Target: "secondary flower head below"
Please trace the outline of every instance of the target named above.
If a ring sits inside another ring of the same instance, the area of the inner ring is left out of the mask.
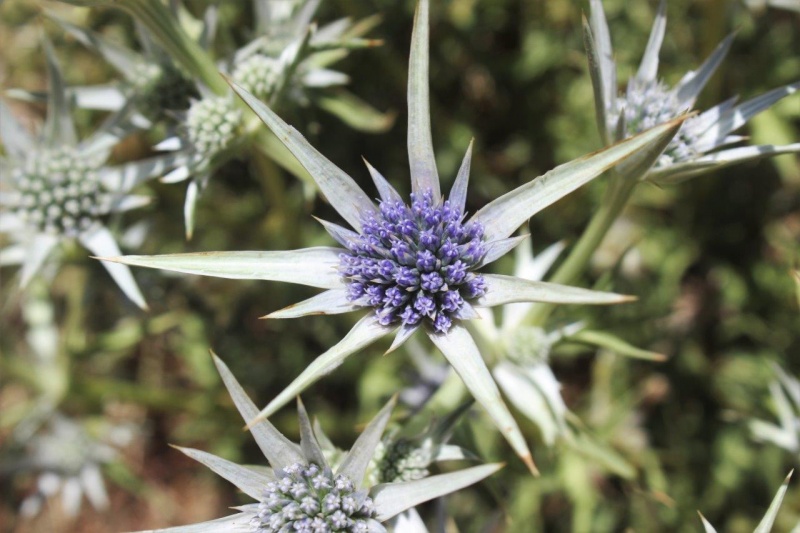
[[[237,514],[191,526],[162,529],[160,533],[185,533],[189,531],[210,531],[266,533],[282,533],[292,531],[311,533],[355,532],[360,533],[387,533],[382,523],[421,503],[448,494],[477,482],[497,471],[502,466],[497,464],[481,465],[432,476],[409,483],[376,482],[367,475],[368,468],[388,422],[395,403],[394,398],[369,422],[350,450],[342,455],[338,465],[330,465],[320,445],[321,428],[313,426],[303,405],[298,399],[300,445],[290,441],[266,420],[257,421],[252,428],[252,434],[270,466],[242,466],[205,452],[188,448],[179,448],[183,453],[207,466],[257,501],[237,507]],[[225,364],[214,355],[214,362],[237,408],[245,421],[252,421],[259,411]]]
[[[109,194],[101,189],[98,170],[104,161],[92,158],[68,148],[52,150],[43,150],[12,169],[12,179],[20,196],[16,210],[18,217],[43,232],[75,237],[82,231],[88,230],[98,218],[108,212],[107,206],[111,200]]]
[[[398,200],[386,200],[380,203],[378,213],[371,212],[364,217],[362,233],[348,244],[348,252],[340,254],[342,274],[347,278],[349,300],[375,309],[380,324],[389,325],[399,322],[405,325],[418,325],[425,319],[439,332],[447,332],[464,309],[466,300],[484,296],[487,287],[482,276],[471,272],[486,255],[486,247],[483,240],[483,226],[478,222],[463,223],[464,213],[448,201],[434,204],[432,190],[411,194],[411,207]]]
[[[302,531],[340,531],[365,532],[369,530],[369,521],[375,517],[375,510],[373,500],[367,496],[367,490],[357,491],[353,482],[343,474],[333,474],[330,468],[322,468],[315,464],[292,463],[275,474],[280,478],[267,485],[264,498],[259,505],[257,515],[252,519],[257,532]]]

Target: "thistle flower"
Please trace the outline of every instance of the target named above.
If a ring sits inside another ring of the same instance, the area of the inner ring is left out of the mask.
[[[59,413],[54,413],[34,435],[24,439],[24,452],[22,456],[3,465],[2,469],[14,472],[37,472],[36,491],[23,500],[20,511],[23,516],[33,516],[39,513],[47,499],[55,497],[60,494],[62,507],[67,516],[77,516],[84,494],[95,509],[101,511],[108,507],[108,496],[102,476],[102,466],[117,460],[117,447],[130,442],[131,430],[123,426],[105,426],[101,439],[93,436],[81,421],[71,419]],[[15,434],[17,441],[23,441]]]
[[[320,356],[258,415],[257,421],[269,416],[310,385],[341,364],[347,356],[398,329],[390,351],[395,349],[420,328],[430,337],[532,471],[536,469],[519,428],[500,397],[499,392],[464,322],[477,316],[475,307],[489,307],[522,301],[565,303],[608,304],[626,301],[628,297],[504,276],[479,273],[478,269],[498,259],[525,238],[509,236],[536,213],[625,159],[649,166],[672,137],[682,119],[661,126],[605,150],[561,166],[488,204],[467,220],[464,212],[471,157],[470,145],[447,200],[442,198],[431,138],[428,87],[428,1],[419,2],[413,31],[408,90],[409,117],[408,146],[412,191],[411,201],[408,205],[378,171],[366,164],[381,197],[377,207],[354,180],[321,154],[263,103],[234,83],[233,88],[306,168],[330,203],[356,231],[322,220],[324,227],[343,248],[320,247],[278,252],[228,252],[106,258],[126,264],[228,278],[265,279],[296,283],[328,289],[317,296],[271,314],[268,318],[287,318],[313,314],[334,314],[367,309],[367,313],[342,341]]]
[[[103,166],[113,145],[128,132],[125,126],[125,111],[112,115],[94,135],[79,144],[71,116],[62,76],[50,44],[45,42],[50,85],[47,120],[40,138],[34,138],[19,124],[4,102],[0,101],[0,134],[5,146],[6,156],[0,163],[3,180],[10,188],[0,191],[0,231],[9,234],[12,244],[3,250],[1,264],[21,264],[21,283],[23,288],[37,272],[56,246],[65,241],[76,239],[95,256],[119,253],[119,247],[105,223],[108,216],[145,205],[149,199],[143,196],[128,194],[135,186],[182,162],[182,153],[166,155],[114,167]],[[104,265],[127,297],[142,308],[147,308],[144,299],[128,268],[123,265]]]
[[[369,424],[335,470],[328,463],[303,405],[298,398],[298,411],[301,439],[300,445],[292,443],[264,419],[250,427],[254,438],[270,464],[270,468],[240,466],[208,453],[188,448],[179,448],[183,453],[205,465],[259,502],[239,507],[240,513],[220,519],[190,526],[170,528],[162,531],[240,531],[263,532],[302,531],[326,533],[340,531],[359,532],[386,531],[381,523],[418,504],[455,491],[479,481],[497,471],[502,465],[492,464],[479,466],[414,481],[376,484],[364,483],[367,468],[391,414],[395,400],[390,401]],[[258,410],[224,363],[214,355],[214,361],[235,404],[245,421],[251,421]]]
[[[734,35],[729,35],[697,70],[688,72],[673,88],[657,78],[658,58],[666,27],[666,0],[661,0],[646,49],[636,75],[628,81],[627,88],[623,94],[617,94],[616,68],[609,31],[604,14],[601,0],[590,0],[590,21],[584,21],[584,33],[594,90],[596,114],[601,136],[606,144],[626,138],[692,110],[699,94],[720,64],[731,46]],[[765,145],[729,148],[747,138],[730,134],[741,127],[752,117],[800,88],[800,81],[768,92],[737,105],[737,97],[732,98],[685,121],[654,166],[643,178],[658,183],[674,183],[733,164],[788,153],[800,152],[800,142],[783,146]]]

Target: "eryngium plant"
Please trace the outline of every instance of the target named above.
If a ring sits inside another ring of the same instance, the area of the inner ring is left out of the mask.
[[[50,44],[44,41],[50,85],[47,117],[42,133],[38,138],[31,135],[20,125],[4,102],[0,101],[0,134],[7,156],[0,161],[3,188],[0,192],[0,231],[9,234],[12,243],[2,251],[2,264],[21,264],[21,283],[23,288],[37,272],[54,249],[64,241],[77,240],[94,255],[100,256],[119,253],[119,247],[105,223],[109,216],[148,204],[149,198],[129,193],[135,186],[181,163],[183,156],[180,152],[113,167],[104,166],[113,145],[130,131],[125,127],[126,109],[112,115],[96,133],[82,142],[78,140],[61,72]],[[106,268],[127,297],[140,307],[147,308],[144,299],[128,268],[123,265],[105,264]]]
[[[607,144],[626,138],[692,110],[699,94],[725,57],[735,36],[729,35],[697,70],[687,72],[675,87],[670,87],[658,78],[658,58],[666,27],[666,0],[661,1],[638,72],[628,82],[626,92],[618,95],[616,69],[610,36],[601,0],[590,0],[591,13],[589,22],[584,24],[585,39],[594,89],[597,119],[602,139]],[[800,143],[781,146],[765,145],[730,148],[729,145],[745,141],[746,137],[730,134],[746,123],[749,119],[800,88],[800,81],[771,91],[737,105],[734,97],[685,121],[654,166],[645,176],[633,176],[659,183],[672,183],[696,176],[733,164],[786,153],[800,152]]]
[[[428,85],[428,2],[423,0],[418,5],[412,38],[408,92],[408,146],[412,193],[408,204],[376,169],[366,164],[381,198],[377,206],[352,178],[314,149],[304,138],[262,102],[234,83],[233,88],[305,167],[331,204],[355,230],[320,221],[342,248],[320,247],[278,252],[228,252],[104,258],[126,264],[228,278],[277,280],[328,289],[319,295],[271,314],[267,318],[290,318],[313,314],[335,314],[367,309],[367,313],[342,341],[320,356],[258,415],[259,420],[267,417],[344,361],[348,355],[397,330],[390,352],[399,346],[417,330],[422,328],[447,359],[531,471],[535,471],[531,454],[518,426],[505,405],[473,339],[463,323],[478,316],[474,307],[492,307],[514,302],[533,301],[569,304],[609,304],[627,301],[627,297],[507,276],[479,273],[479,269],[501,257],[525,238],[510,235],[533,215],[625,159],[648,168],[677,131],[682,119],[665,124],[604,150],[563,165],[493,201],[468,219],[464,212],[471,159],[471,146],[467,151],[448,198],[442,198],[431,138]]]
[[[224,518],[189,526],[181,526],[159,531],[182,532],[208,531],[276,533],[287,531],[321,532],[375,532],[386,531],[381,523],[418,504],[455,491],[484,479],[502,467],[497,464],[488,464],[412,481],[375,484],[369,482],[366,472],[394,406],[394,400],[390,401],[367,426],[335,470],[328,463],[302,402],[298,398],[298,413],[301,439],[299,445],[291,442],[265,419],[250,426],[254,438],[270,464],[270,468],[241,466],[200,450],[179,448],[183,453],[207,466],[259,502],[239,507],[240,512]],[[224,363],[214,355],[214,361],[235,404],[245,421],[251,421],[259,411]]]
[[[130,12],[143,29],[140,33],[145,52],[139,53],[106,40],[90,31],[56,19],[71,35],[100,54],[121,73],[125,80],[120,86],[74,88],[79,101],[88,107],[115,108],[126,106],[135,112],[134,123],[147,127],[151,118],[175,118],[171,133],[155,147],[164,151],[181,151],[187,154],[184,162],[161,179],[168,184],[188,181],[184,210],[187,239],[193,235],[196,202],[217,168],[239,151],[253,149],[263,152],[280,164],[287,155],[281,146],[276,153],[274,139],[265,139],[262,124],[254,117],[243,114],[242,106],[216,71],[209,73],[208,66],[217,63],[222,70],[249,91],[277,106],[288,108],[316,104],[353,126],[375,131],[388,127],[393,121],[342,89],[335,94],[320,91],[347,84],[349,77],[328,67],[347,56],[352,49],[374,46],[379,42],[359,37],[374,25],[374,19],[354,23],[346,18],[318,27],[312,21],[320,0],[254,0],[253,5],[257,33],[247,44],[216,59],[212,51],[218,27],[217,6],[210,6],[205,12],[197,40],[191,37],[180,21],[191,17],[177,1],[169,9],[158,0],[124,0],[112,4]],[[69,2],[81,5],[109,5],[108,1],[77,0]]]

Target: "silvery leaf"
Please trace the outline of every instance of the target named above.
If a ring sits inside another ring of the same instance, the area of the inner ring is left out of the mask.
[[[192,274],[234,279],[256,279],[288,282],[329,289],[342,288],[341,277],[338,272],[340,249],[329,247],[314,247],[290,251],[252,251],[230,252],[208,252],[143,256],[102,257],[101,260],[116,262],[133,266],[138,266]]]
[[[478,403],[482,405],[498,428],[517,454],[534,474],[538,473],[527,445],[517,424],[501,398],[500,393],[473,339],[466,329],[460,324],[454,324],[447,334],[437,334],[429,332],[429,336],[461,378]]]
[[[455,208],[463,213],[465,210],[468,185],[470,173],[473,146],[475,138],[471,139],[452,187],[448,199]]]
[[[21,287],[25,287],[39,270],[52,250],[58,243],[58,238],[54,235],[42,233],[37,233],[29,242],[25,247],[25,256],[20,275],[21,281],[20,280]]]
[[[662,362],[667,359],[666,355],[638,348],[628,343],[612,334],[601,331],[594,331],[584,329],[568,337],[568,340],[584,343],[604,348],[623,356],[657,362]]]
[[[651,32],[636,78],[639,82],[648,83],[655,81],[657,76],[660,49],[663,41],[666,27],[666,0],[661,0],[658,9]]]
[[[800,82],[775,89],[746,101],[721,113],[716,122],[704,132],[698,140],[698,145],[702,149],[712,149],[720,145],[728,134],[742,126],[751,118],[783,98],[800,90]]]
[[[50,41],[45,38],[44,43],[45,54],[49,80],[49,87],[47,116],[44,127],[44,142],[53,149],[64,145],[73,146],[77,145],[77,137],[67,97],[65,84]]]
[[[264,316],[265,319],[278,319],[295,318],[310,315],[330,315],[351,312],[359,309],[361,307],[352,303],[347,296],[347,289],[331,289],[301,302],[292,305]]]
[[[143,57],[129,49],[112,42],[104,39],[96,33],[75,25],[59,17],[52,12],[46,10],[46,14],[83,45],[100,53],[106,61],[110,64],[125,78],[131,80],[136,73],[136,66],[145,61]]]
[[[219,533],[223,531],[226,533],[252,533],[253,528],[251,522],[256,513],[237,513],[237,514],[196,524],[166,528],[167,529],[150,530],[142,531],[138,533]]]
[[[402,198],[400,196],[390,183],[384,178],[382,174],[375,169],[365,158],[364,162],[377,189],[382,201],[402,202]]]
[[[380,441],[393,409],[397,403],[395,395],[370,422],[347,453],[336,473],[345,475],[355,483],[357,490],[361,488],[367,468],[375,453],[375,449]]]
[[[675,88],[677,99],[688,108],[692,107],[697,97],[713,74],[721,63],[727,54],[733,41],[734,35],[733,33],[723,40],[706,60],[697,70],[688,72],[681,80]]]
[[[158,156],[113,167],[102,167],[100,177],[104,186],[110,191],[123,193],[131,190],[138,185],[154,177],[162,174],[174,166],[182,164],[186,155],[179,153]]]
[[[623,303],[633,301],[635,297],[574,287],[546,282],[528,280],[511,276],[491,274],[482,274],[486,284],[486,294],[477,299],[476,306],[489,307],[517,302],[542,302],[566,304],[579,304],[602,305]]]
[[[175,448],[191,458],[201,463],[217,474],[230,482],[245,493],[256,500],[260,500],[263,496],[265,488],[272,479],[245,467],[200,450],[175,446]]]
[[[306,410],[299,396],[297,399],[297,405],[300,433],[301,438],[300,445],[304,458],[303,464],[315,464],[323,468],[328,465],[316,437]]]
[[[409,67],[407,97],[408,103],[408,135],[407,140],[412,190],[416,192],[432,189],[434,203],[441,197],[439,180],[433,148],[430,118],[429,87],[429,0],[420,0],[416,9],[412,34]]]
[[[253,419],[248,423],[251,425],[270,416],[296,396],[325,375],[331,372],[344,362],[348,356],[391,332],[393,328],[379,325],[373,314],[369,314],[358,322],[340,342],[319,356],[296,378]]]
[[[648,159],[655,160],[678,130],[685,117],[683,117],[653,128],[602,150],[564,164],[529,182],[487,204],[472,217],[472,221],[483,223],[485,230],[484,237],[488,242],[508,237],[521,225],[533,215],[620,163],[635,156],[637,160]]]
[[[119,255],[121,252],[114,238],[105,226],[99,225],[83,233],[79,237],[80,242],[95,256]],[[147,305],[141,292],[129,268],[122,264],[104,262],[103,265],[126,296],[143,310],[147,310]]]
[[[612,137],[609,131],[607,114],[610,110],[610,104],[607,100],[607,93],[605,89],[602,67],[602,61],[599,55],[600,54],[589,22],[584,16],[582,20],[584,45],[587,55],[590,77],[592,82],[595,110],[596,120],[603,145],[609,145],[612,141]],[[611,68],[616,68],[612,60]]]
[[[290,126],[281,119],[261,101],[235,83],[230,82],[232,88],[272,131],[277,137],[294,155],[315,181],[329,202],[352,227],[361,231],[361,219],[367,213],[375,210],[374,204],[353,179],[321,154],[294,128]]]
[[[783,146],[765,145],[750,146],[728,149],[706,155],[690,161],[653,169],[648,173],[646,180],[661,185],[673,185],[687,180],[731,165],[789,153],[800,153],[800,142]]]
[[[522,242],[528,239],[529,235],[525,234],[520,236],[497,240],[486,244],[486,252],[484,256],[475,268],[479,268],[493,262],[502,257],[517,246]]]
[[[590,0],[590,17],[589,21],[596,52],[597,66],[604,103],[604,108],[612,113],[616,110],[617,86],[617,77],[613,51],[610,35],[601,0]]]
[[[754,533],[770,533],[784,497],[788,489],[788,484],[794,471],[791,471],[787,476],[772,501],[765,515],[754,531]]]
[[[14,157],[21,158],[33,149],[34,142],[30,135],[22,126],[2,99],[0,99],[0,138],[8,154]]]
[[[542,434],[542,438],[547,446],[553,446],[558,436],[564,433],[566,426],[565,417],[567,410],[560,392],[560,385],[546,363],[541,363],[527,372],[516,365],[503,361],[496,365],[492,371],[495,378],[508,399],[518,410],[538,426]]]
[[[451,473],[432,476],[418,480],[405,482],[378,485],[372,488],[370,494],[374,501],[378,520],[385,521],[405,510],[424,502],[456,491],[473,484],[491,475],[504,466],[500,464],[487,464],[461,470]]]
[[[251,426],[250,430],[258,446],[273,468],[281,469],[291,464],[306,462],[299,447],[284,436],[267,420],[263,420]],[[222,360],[212,353],[213,360],[228,391],[244,421],[249,423],[258,413],[258,409]]]

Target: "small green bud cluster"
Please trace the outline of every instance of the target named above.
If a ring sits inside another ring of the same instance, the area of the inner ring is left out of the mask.
[[[356,491],[354,483],[346,476],[341,474],[334,475],[329,468],[322,468],[314,464],[307,465],[295,463],[275,472],[279,479],[267,485],[264,497],[258,507],[258,511],[252,522],[255,533],[273,533],[295,531],[310,533],[351,532],[366,533],[369,529],[369,522],[375,515],[374,504],[365,491]]]
[[[41,231],[53,234],[61,234],[73,237],[89,229],[100,216],[106,213],[110,195],[101,189],[98,170],[103,161],[95,161],[70,149],[40,151],[30,156],[23,165],[14,169],[12,175],[20,196],[17,211],[21,218]]]
[[[135,93],[147,93],[152,92],[162,75],[162,70],[158,65],[142,61],[133,66],[131,75],[129,81],[131,88]]]
[[[374,461],[377,465],[376,473],[378,478],[375,483],[391,483],[417,480],[422,479],[430,475],[428,468],[432,461],[432,451],[430,446],[420,446],[417,442],[407,439],[398,439],[393,441],[379,443],[376,449]]]
[[[249,57],[237,65],[233,72],[233,80],[260,99],[264,99],[272,93],[276,86],[280,78],[282,71],[281,62],[274,58],[261,54],[256,54]]]
[[[208,97],[193,103],[189,110],[186,125],[189,139],[197,153],[201,154],[207,160],[212,158],[217,154],[227,148],[234,138],[242,117],[241,112],[235,108],[232,100],[228,97]]]
[[[551,343],[546,332],[542,329],[537,327],[528,327],[522,326],[515,329],[503,339],[503,348],[508,359],[512,361],[523,365],[544,362],[548,359],[551,347]]]

